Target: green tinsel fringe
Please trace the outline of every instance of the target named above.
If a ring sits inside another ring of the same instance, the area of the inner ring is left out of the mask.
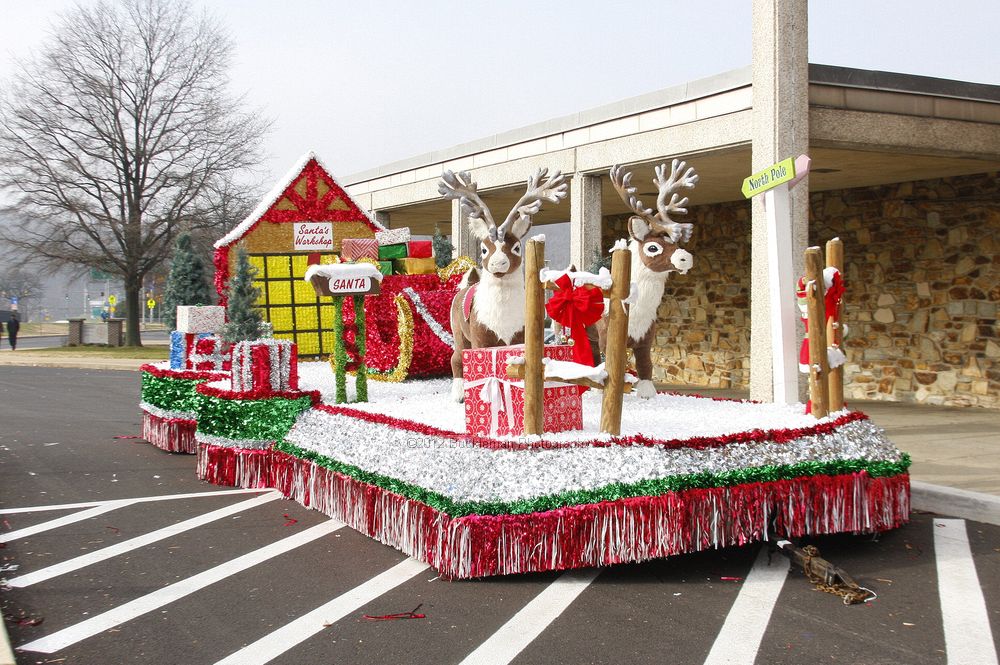
[[[338,405],[347,402],[346,379],[347,356],[345,348],[343,317],[343,296],[333,296],[334,310],[334,354],[336,366],[335,373],[335,382],[336,388],[335,401]]]
[[[197,393],[197,433],[233,439],[268,440],[280,441],[286,435],[302,412],[312,407],[311,397],[307,396],[294,399],[274,398],[240,400],[224,399]]]
[[[196,398],[196,386],[207,379],[190,379],[159,377],[147,372],[141,372],[141,401],[168,411],[195,412],[198,406]]]
[[[726,487],[757,482],[767,482],[819,475],[841,475],[866,471],[871,477],[888,477],[905,473],[910,465],[910,457],[904,453],[899,462],[858,459],[827,462],[807,462],[791,465],[773,465],[743,469],[716,474],[706,472],[645,480],[633,483],[619,483],[592,490],[580,490],[511,502],[459,502],[421,487],[339,462],[315,452],[300,448],[286,441],[278,441],[275,449],[361,481],[425,504],[450,516],[524,514],[546,511],[568,506],[644,496],[656,496],[670,492],[718,487]]]
[[[364,296],[353,296],[356,332],[356,343],[358,362],[358,368],[356,374],[356,402],[368,402],[367,383],[367,367],[365,362],[366,346],[366,321]]]

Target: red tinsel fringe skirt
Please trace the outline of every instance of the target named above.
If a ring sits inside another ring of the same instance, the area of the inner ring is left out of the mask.
[[[172,452],[178,452],[192,454],[197,453],[197,443],[195,437],[197,422],[193,420],[160,417],[143,411],[142,426],[142,437],[158,448]]]
[[[772,520],[775,533],[788,537],[846,532],[880,532],[901,526],[909,519],[909,475],[873,478],[864,472],[832,476],[815,476],[726,487],[689,490],[573,506],[531,514],[449,516],[427,505],[274,450],[246,450],[201,444],[198,451],[198,475],[209,482],[252,488],[273,487],[292,498],[436,568],[444,577],[456,579],[635,562],[712,548],[746,544],[764,539]]]

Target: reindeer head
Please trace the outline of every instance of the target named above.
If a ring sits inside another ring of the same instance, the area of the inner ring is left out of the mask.
[[[548,169],[541,169],[527,180],[527,191],[514,206],[502,224],[496,225],[488,208],[478,194],[477,185],[466,170],[456,174],[451,171],[445,171],[439,184],[439,191],[446,199],[459,199],[463,213],[469,220],[471,233],[480,243],[481,262],[484,269],[496,277],[513,273],[519,269],[522,261],[522,241],[531,228],[532,216],[541,210],[544,199],[556,204],[566,196],[568,186],[564,181],[564,176],[558,171],[548,178]]]
[[[611,180],[620,197],[636,213],[628,219],[629,234],[638,246],[637,254],[643,266],[655,273],[675,271],[685,273],[692,267],[693,259],[690,253],[680,248],[681,244],[689,240],[694,226],[689,223],[679,223],[670,218],[671,213],[686,214],[687,197],[681,198],[676,192],[682,188],[693,188],[699,179],[692,166],[685,169],[687,163],[674,159],[668,177],[665,164],[656,167],[654,183],[658,189],[656,215],[650,208],[645,208],[635,195],[636,187],[631,184],[632,173],[623,173],[624,168],[618,165],[612,167],[610,173]]]

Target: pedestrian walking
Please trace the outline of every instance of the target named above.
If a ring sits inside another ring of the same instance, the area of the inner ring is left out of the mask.
[[[17,336],[20,326],[17,313],[12,313],[11,318],[7,325],[7,330],[8,340],[12,351],[16,349]]]

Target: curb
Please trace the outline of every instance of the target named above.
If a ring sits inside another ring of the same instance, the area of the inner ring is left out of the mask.
[[[911,479],[911,509],[937,513],[1000,526],[1000,496],[948,487]]]
[[[101,360],[45,358],[21,358],[14,359],[0,358],[0,366],[44,367],[55,368],[102,370],[129,371],[137,371],[141,365],[160,361],[158,360],[130,360],[126,363],[112,364]]]

